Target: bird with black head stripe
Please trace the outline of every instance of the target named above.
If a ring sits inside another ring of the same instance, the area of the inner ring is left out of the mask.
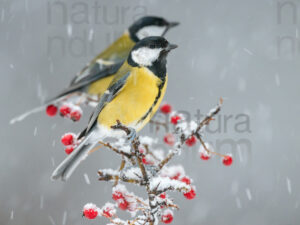
[[[157,110],[165,93],[168,79],[166,66],[168,53],[177,46],[169,43],[164,37],[147,37],[137,43],[130,52],[129,56],[114,76],[114,79],[108,88],[102,96],[98,104],[93,113],[87,126],[80,134],[78,138],[81,141],[79,145],[55,170],[52,175],[52,179],[58,179],[67,180],[82,160],[86,158],[90,150],[94,148],[101,139],[101,141],[108,137],[114,137],[118,138],[125,135],[124,131],[116,130],[111,128],[118,120],[130,129],[130,134],[128,138],[132,140],[139,131],[146,125]]]
[[[93,106],[99,101],[100,97],[108,87],[111,82],[114,78],[114,76],[127,58],[130,51],[136,43],[146,37],[153,36],[164,36],[168,30],[178,25],[178,22],[170,22],[163,18],[154,16],[145,16],[134,22],[124,33],[124,34],[98,55],[73,78],[69,86],[56,96],[47,100],[45,105],[39,107],[31,110],[17,117],[13,118],[10,122],[12,124],[23,119],[29,115],[40,111],[45,110],[46,106],[50,104],[56,104],[69,99],[74,96],[85,96],[86,102]],[[79,98],[79,102],[83,99]]]

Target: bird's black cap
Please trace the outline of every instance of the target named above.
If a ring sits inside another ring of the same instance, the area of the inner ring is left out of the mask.
[[[132,40],[133,40],[138,43],[139,39],[136,35],[138,31],[144,27],[149,26],[155,26],[166,27],[166,29],[164,32],[162,36],[164,36],[167,31],[171,28],[176,26],[179,25],[179,22],[169,22],[163,18],[162,17],[151,16],[147,16],[143,17],[134,22],[129,28],[129,32]]]

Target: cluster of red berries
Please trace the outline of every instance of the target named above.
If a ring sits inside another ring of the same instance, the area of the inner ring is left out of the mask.
[[[167,115],[171,113],[172,112],[172,108],[170,104],[163,104],[160,108],[160,110],[162,113]],[[179,115],[175,114],[176,115],[171,116],[170,121],[172,124],[177,125],[177,123],[183,118]]]
[[[175,139],[174,135],[170,133],[168,133],[164,136],[163,140],[166,144],[170,146],[174,146],[176,140]],[[171,113],[172,111],[172,106],[169,104],[164,104],[160,107],[160,111],[165,114],[167,115]],[[185,144],[189,147],[190,147],[194,146],[197,142],[197,140],[195,136],[191,136],[186,139]],[[232,156],[231,155],[227,155],[222,158],[222,163],[226,166],[230,166],[233,162]],[[205,150],[201,150],[203,151],[200,151],[200,158],[205,161],[210,159],[211,158],[211,154]],[[182,120],[182,118],[180,115],[176,115],[176,114],[171,117],[170,122],[175,125],[177,125],[180,120]]]
[[[130,199],[127,191],[124,185],[119,185],[115,187],[114,186],[112,196],[113,200],[117,202],[118,208],[120,208],[122,210],[127,210],[131,211],[134,210],[135,206],[134,208],[135,203],[129,200]]]
[[[170,146],[174,146],[175,142],[175,138],[173,134],[169,133],[167,133],[164,137],[163,139],[166,144]],[[185,144],[189,147],[191,147],[195,145],[197,141],[197,140],[195,136],[190,136],[192,137],[187,138],[185,142]]]
[[[208,152],[201,144],[199,152],[200,154],[200,158],[205,161],[209,160],[211,158],[212,154],[211,152]],[[223,165],[228,166],[229,166],[233,163],[233,159],[231,155],[229,153],[228,155],[222,156],[222,161]],[[211,148],[209,144],[207,143],[206,142],[206,146],[209,150]]]
[[[107,218],[109,218],[113,217],[116,213],[116,211],[114,205],[111,203],[106,203],[101,210],[96,205],[92,203],[87,203],[83,208],[83,216],[87,218],[88,219],[95,219],[98,215],[101,216],[101,215]]]
[[[82,115],[82,111],[80,107],[72,104],[70,103],[65,103],[60,106],[59,111],[60,115],[63,117],[69,118],[75,122],[75,121],[79,121]],[[56,115],[58,111],[58,107],[52,104],[50,105],[48,105],[46,109],[46,114],[51,117],[55,116]]]
[[[66,146],[65,151],[67,155],[68,153],[68,155],[72,153],[75,148],[78,144],[76,135],[73,133],[68,133],[64,134],[61,138],[61,141],[64,146]]]
[[[173,134],[172,134],[169,133],[164,136],[164,142],[169,145],[172,146],[175,144],[175,138]],[[164,104],[160,107],[160,111],[165,114],[167,115],[171,113],[172,112],[172,108],[170,104]],[[182,116],[178,115],[179,114],[175,114],[171,116],[170,121],[173,125],[177,125],[179,121],[183,120],[182,119]],[[196,143],[197,142],[196,137],[192,136],[185,141],[185,144],[190,147],[194,146]]]
[[[175,176],[170,177],[171,179],[180,181],[188,185],[190,185],[190,190],[186,192],[183,194],[186,199],[191,200],[195,198],[196,196],[195,187],[190,184],[192,183],[190,178],[186,176],[184,176],[179,172],[174,175]]]
[[[116,212],[116,210],[113,204],[109,203],[106,203],[102,209],[101,210],[102,217],[103,216],[107,218],[110,218],[114,216],[115,216]]]

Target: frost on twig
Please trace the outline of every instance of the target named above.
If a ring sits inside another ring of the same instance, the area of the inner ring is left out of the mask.
[[[173,132],[168,134],[171,139],[163,138],[168,147],[167,155],[162,149],[157,148],[157,139],[146,136],[137,136],[129,143],[124,139],[120,139],[116,142],[99,142],[99,144],[111,150],[121,156],[121,162],[117,169],[100,169],[98,173],[100,181],[109,181],[113,182],[112,197],[115,203],[108,203],[101,209],[90,204],[90,208],[84,207],[84,216],[91,219],[96,215],[108,218],[108,224],[121,225],[154,225],[160,222],[169,223],[173,221],[173,213],[171,209],[177,209],[179,208],[168,194],[171,191],[177,191],[182,193],[186,199],[194,199],[196,195],[196,188],[192,184],[193,180],[185,174],[184,168],[180,165],[169,165],[174,156],[179,155],[185,145],[192,146],[199,140],[201,147],[205,152],[201,158],[207,160],[211,154],[216,154],[203,140],[203,128],[209,124],[220,111],[223,101],[221,98],[216,107],[209,111],[205,118],[198,122],[185,120],[184,116],[178,114],[174,111],[166,110],[171,115],[170,124],[172,124]],[[128,183],[136,185],[144,189],[147,195],[146,200],[139,197],[133,193],[129,192],[124,184]],[[132,220],[123,220],[117,217],[117,209],[129,212],[132,216]],[[112,129],[119,129],[124,131],[128,136],[132,133],[131,129],[116,121],[116,125],[112,126]],[[151,121],[157,126],[166,124],[156,121]],[[227,159],[225,155],[217,154]]]

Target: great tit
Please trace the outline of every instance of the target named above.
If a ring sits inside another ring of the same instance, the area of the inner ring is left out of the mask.
[[[135,137],[135,133],[142,129],[146,125],[157,110],[165,93],[168,79],[166,66],[168,53],[177,46],[168,42],[165,38],[156,36],[157,37],[148,37],[143,39],[136,44],[131,51],[127,59],[116,73],[112,82],[101,98],[91,117],[87,126],[79,135],[80,144],[74,150],[55,170],[52,174],[52,179],[58,179],[67,180],[82,160],[86,158],[90,150],[94,148],[100,140],[103,140],[108,137],[114,137],[118,138],[122,137],[125,133],[121,131],[116,131],[110,127],[116,124],[117,119],[131,130],[130,138]]]
[[[140,40],[146,37],[153,36],[164,36],[169,29],[180,24],[177,22],[169,22],[163,18],[152,16],[147,16],[141,18],[135,22],[125,31],[123,35],[97,56],[74,77],[70,83],[70,85],[57,96],[46,101],[46,104],[25,113],[11,120],[10,123],[12,124],[23,119],[29,115],[44,110],[47,105],[60,102],[65,101],[72,96],[83,96],[86,102],[93,106],[99,101],[100,97],[107,88],[113,79],[115,74],[127,58],[130,51],[135,44]],[[75,98],[76,100],[80,99],[81,102],[83,98]]]
[[[179,24],[176,22],[169,22],[163,18],[151,16],[141,18],[131,25],[128,30],[126,30],[122,36],[96,57],[73,79],[69,87],[56,97],[54,99],[76,92],[81,92],[86,93],[90,96],[94,96],[99,98],[108,87],[114,77],[113,74],[115,74],[123,63],[127,58],[130,51],[136,43],[146,37],[153,36],[164,36],[169,29]],[[98,102],[98,98],[94,101]]]

